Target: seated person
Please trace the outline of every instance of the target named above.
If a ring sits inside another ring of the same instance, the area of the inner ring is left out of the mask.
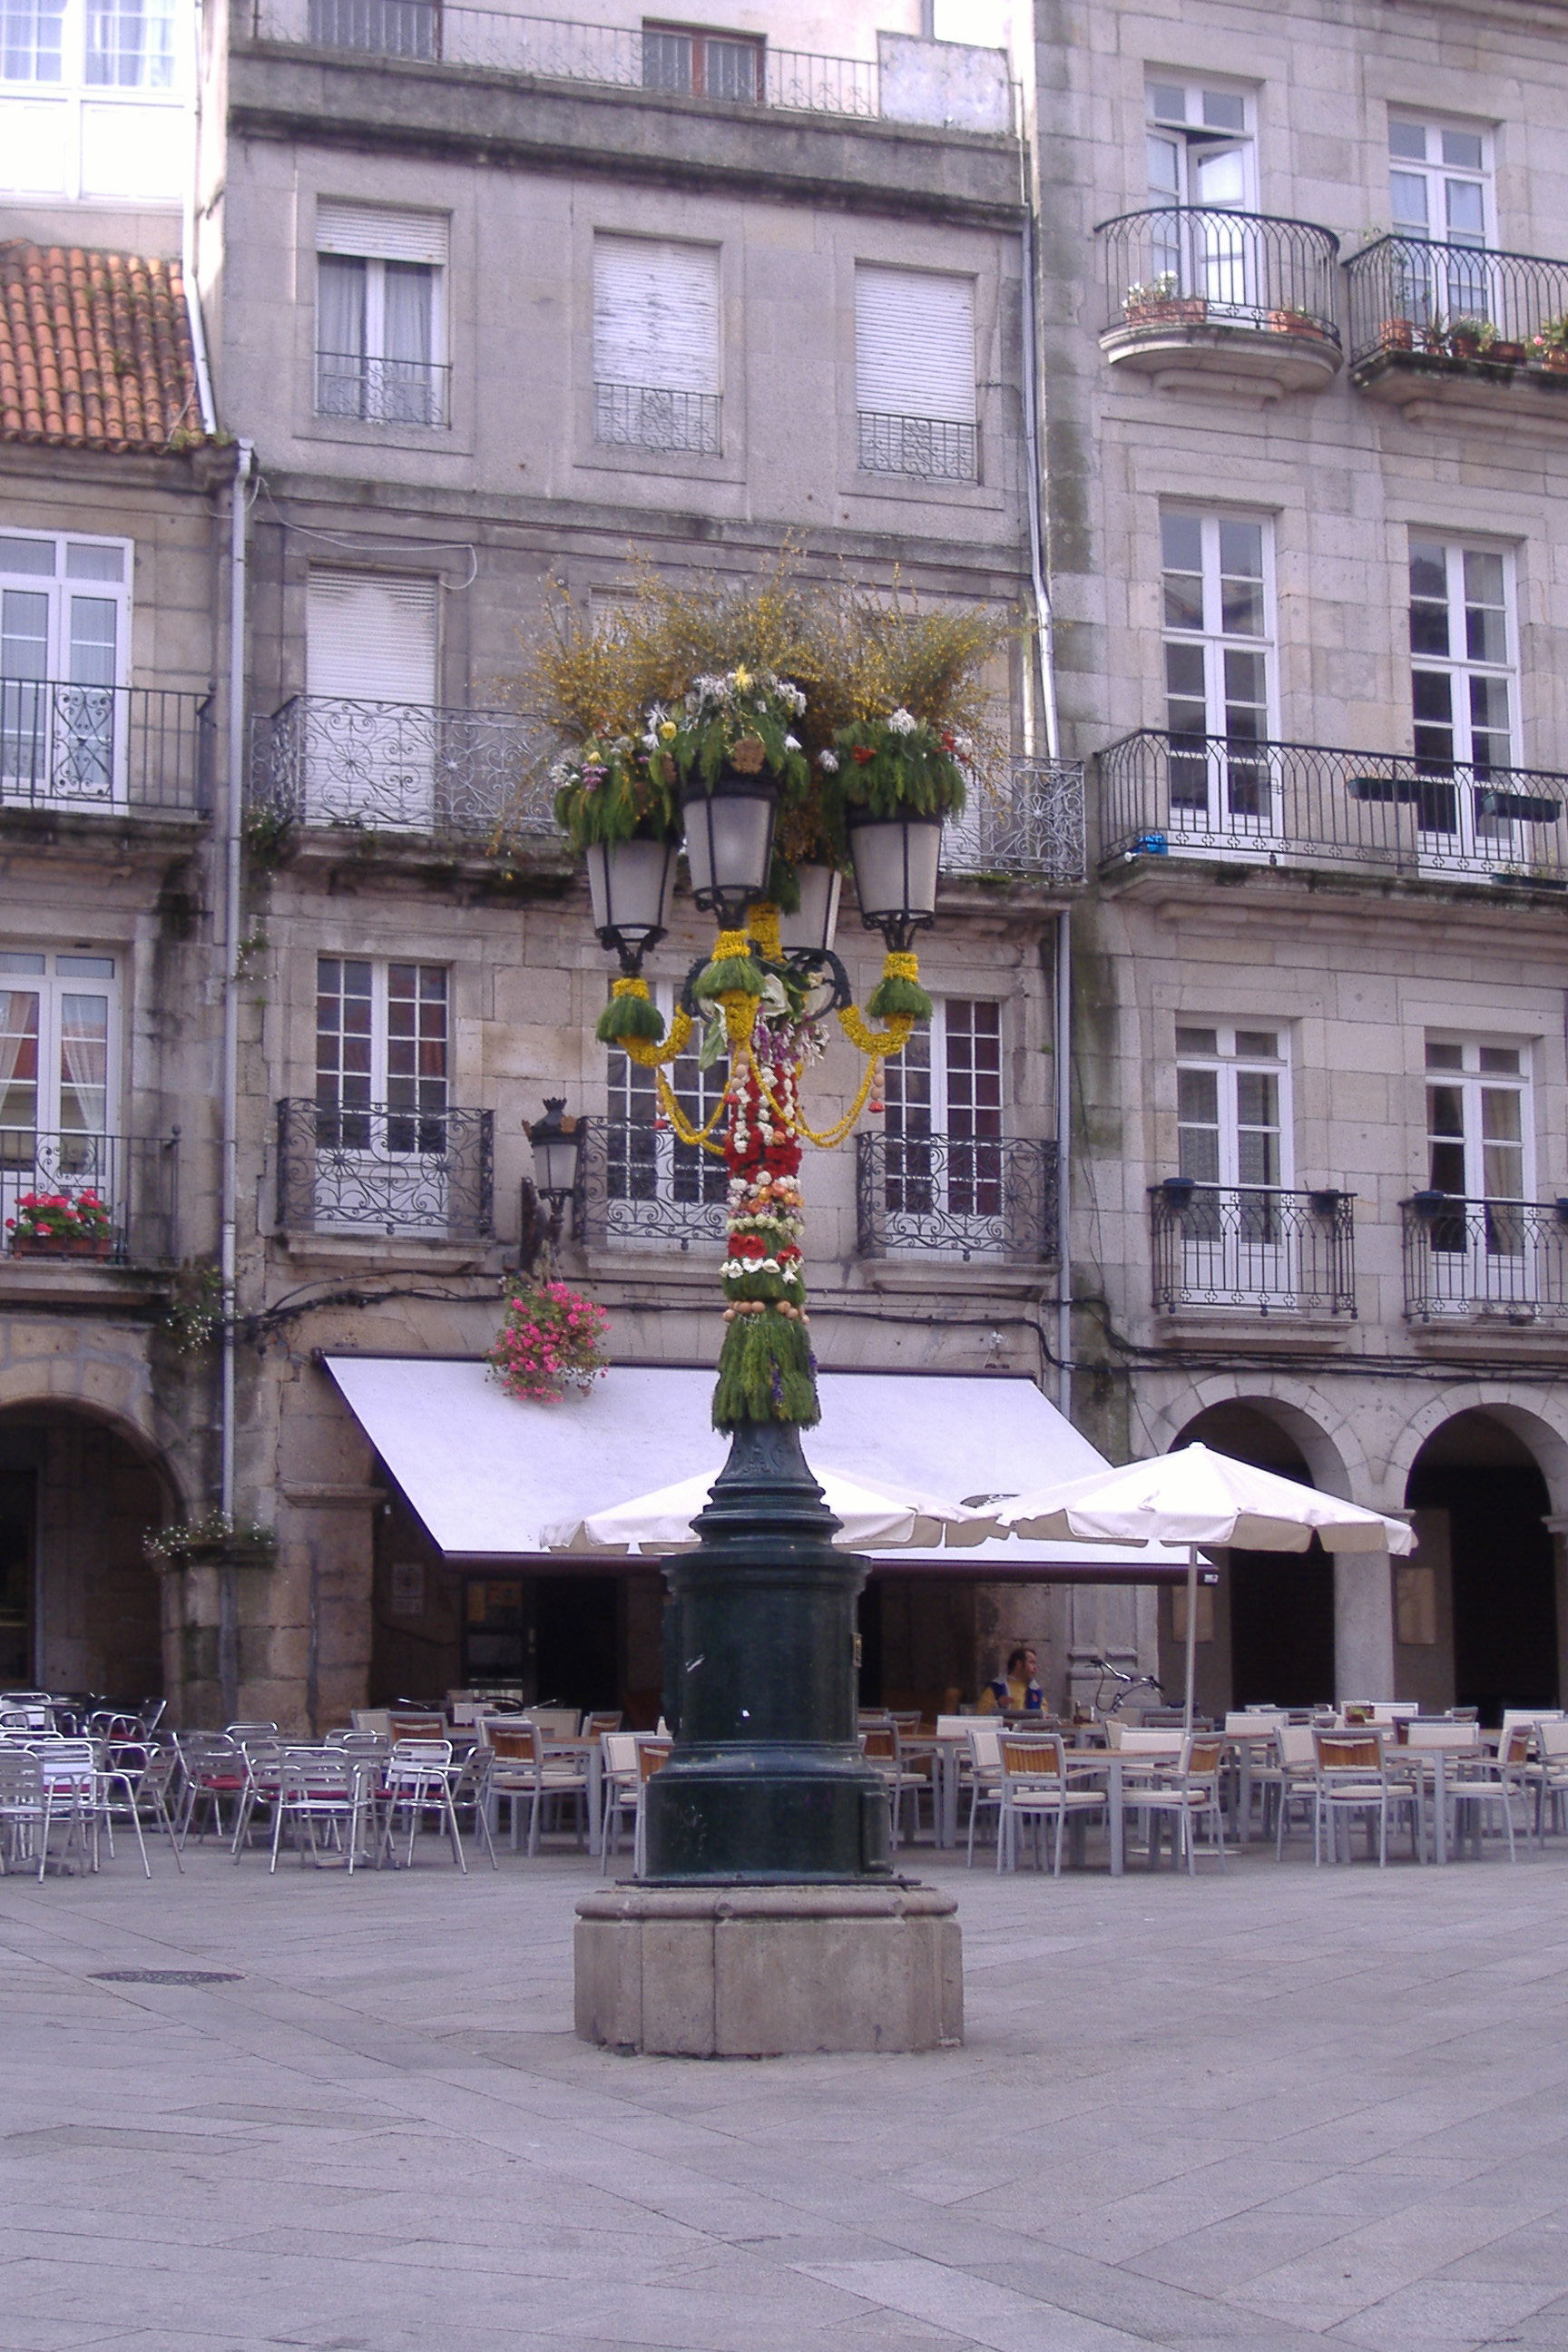
[[[1007,1658],[1005,1676],[988,1683],[980,1695],[979,1710],[982,1714],[1001,1713],[1040,1713],[1043,1709],[1043,1692],[1037,1678],[1037,1652],[1031,1645],[1019,1645],[1012,1650]]]

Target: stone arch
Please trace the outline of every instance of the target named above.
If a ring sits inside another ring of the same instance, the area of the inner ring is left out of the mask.
[[[1300,1454],[1313,1485],[1345,1500],[1360,1500],[1375,1483],[1353,1420],[1330,1398],[1308,1383],[1264,1375],[1239,1384],[1234,1376],[1217,1374],[1196,1377],[1151,1421],[1152,1432],[1159,1433],[1168,1451],[1201,1419],[1219,1407],[1234,1407],[1253,1412],[1274,1424]]]
[[[1547,1485],[1553,1514],[1568,1516],[1568,1412],[1563,1415],[1563,1426],[1548,1418],[1538,1391],[1515,1390],[1510,1384],[1479,1380],[1447,1384],[1407,1419],[1390,1454],[1390,1477],[1404,1496],[1417,1458],[1430,1439],[1460,1415],[1471,1412],[1487,1413],[1517,1436],[1533,1456]]]

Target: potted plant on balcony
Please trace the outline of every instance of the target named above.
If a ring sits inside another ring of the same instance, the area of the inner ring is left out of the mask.
[[[117,1240],[110,1213],[95,1190],[89,1188],[71,1193],[29,1192],[17,1199],[17,1215],[5,1221],[12,1255],[105,1259],[112,1256]]]
[[[1413,352],[1415,342],[1415,321],[1408,316],[1388,316],[1380,320],[1378,331],[1379,348],[1386,352]]]
[[[1497,329],[1489,320],[1477,316],[1460,316],[1450,322],[1447,339],[1448,353],[1454,358],[1472,362],[1488,357],[1497,341]]]
[[[1529,356],[1531,363],[1553,373],[1568,373],[1568,312],[1544,320],[1530,342]]]
[[[1268,323],[1270,331],[1277,333],[1323,339],[1324,328],[1305,310],[1293,306],[1286,305],[1271,309],[1268,315]]]
[[[1165,271],[1149,282],[1136,281],[1126,289],[1122,307],[1124,323],[1130,327],[1177,324],[1202,324],[1207,317],[1207,302],[1205,297],[1181,295],[1178,289],[1178,281],[1175,272]]]

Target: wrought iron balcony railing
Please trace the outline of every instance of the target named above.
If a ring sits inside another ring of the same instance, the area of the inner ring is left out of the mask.
[[[528,839],[557,843],[547,769],[552,745],[541,721],[514,713],[301,696],[255,724],[249,806],[279,823],[428,836],[476,843]]]
[[[1155,1310],[1169,1313],[1186,1308],[1226,1308],[1270,1315],[1354,1318],[1356,1311],[1353,1195],[1337,1190],[1295,1191],[1257,1186],[1220,1187],[1174,1177],[1150,1191]]]
[[[975,481],[979,475],[979,430],[978,424],[859,410],[858,416],[859,469],[866,471],[926,479]]]
[[[1351,362],[1361,377],[1392,368],[1423,368],[1437,372],[1529,369],[1544,382],[1568,385],[1568,344],[1562,323],[1568,311],[1568,262],[1405,236],[1388,236],[1373,242],[1347,261]]]
[[[864,1132],[857,1138],[858,1249],[862,1257],[922,1252],[959,1258],[1040,1263],[1055,1257],[1058,1149],[1054,1141],[1015,1138],[965,1138],[949,1134],[911,1137]]]
[[[162,1265],[175,1259],[179,1130],[165,1138],[131,1137],[78,1131],[50,1133],[12,1126],[0,1128],[0,1226],[5,1250],[16,1260]],[[100,1239],[27,1239],[25,1202],[31,1196],[76,1203],[90,1195],[107,1213],[109,1230]]]
[[[1006,875],[1068,887],[1080,886],[1086,878],[1084,772],[1080,762],[1019,760],[1012,762],[1005,779],[993,784],[972,782],[964,812],[943,825],[942,871],[953,877]]]
[[[721,397],[715,394],[622,383],[595,383],[594,438],[599,445],[650,447],[658,450],[710,455],[721,455]]]
[[[1124,738],[1100,755],[1104,856],[1192,854],[1284,866],[1356,866],[1414,876],[1488,877],[1508,886],[1560,888],[1568,884],[1568,774],[1478,763],[1419,761],[1411,756],[1150,730]]]
[[[330,352],[317,352],[316,413],[322,417],[397,425],[440,428],[449,422],[450,366],[447,363]]]
[[[338,1234],[485,1242],[493,1236],[493,1113],[487,1110],[381,1104],[351,1108],[326,1108],[310,1100],[284,1099],[277,1104],[278,1223],[289,1234]]]
[[[669,41],[657,30],[529,16],[441,4],[439,0],[253,0],[251,37],[419,63],[486,68],[534,79],[691,97],[716,105],[752,105],[791,111],[874,119],[880,113],[879,71],[875,62],[756,46],[751,73],[700,76],[672,70]]]
[[[586,1245],[637,1245],[688,1252],[719,1249],[725,1235],[727,1180],[724,1164],[699,1148],[681,1144],[669,1130],[647,1121],[625,1122],[591,1118],[579,1122],[583,1138],[574,1204],[574,1234]]]
[[[1315,339],[1338,347],[1340,339],[1336,305],[1338,240],[1331,232],[1310,223],[1215,208],[1172,207],[1140,211],[1100,223],[1095,231],[1101,255],[1103,333],[1232,328]]]
[[[211,801],[210,697],[171,689],[123,688],[0,677],[0,806],[78,811],[206,814]]]
[[[1425,1192],[1402,1202],[1405,1312],[1421,1323],[1480,1316],[1516,1325],[1568,1320],[1568,1198],[1540,1203]]]

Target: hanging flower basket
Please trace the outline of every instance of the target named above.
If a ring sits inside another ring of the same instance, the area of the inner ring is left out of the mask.
[[[273,1568],[278,1559],[277,1530],[258,1523],[237,1521],[216,1510],[185,1522],[150,1531],[143,1538],[143,1556],[153,1570],[161,1572],[205,1564],[226,1567]]]
[[[528,1402],[558,1402],[574,1392],[586,1392],[608,1368],[604,1348],[610,1318],[605,1310],[562,1282],[551,1282],[521,1288],[509,1302],[502,1328],[486,1359],[492,1374],[510,1396]]]

